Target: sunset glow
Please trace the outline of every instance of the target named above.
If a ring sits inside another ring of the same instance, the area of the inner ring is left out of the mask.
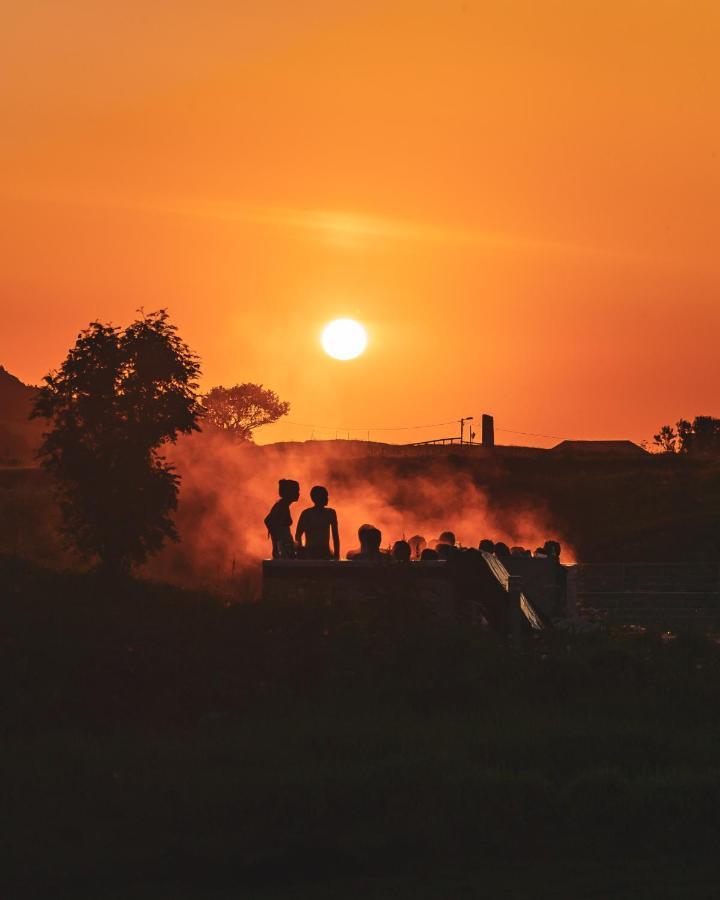
[[[422,0],[191,2],[76,3],[11,3],[4,21],[3,139],[0,143],[0,363],[27,383],[36,383],[63,359],[79,330],[95,319],[127,325],[137,309],[167,307],[181,334],[202,359],[201,388],[247,381],[266,384],[292,404],[293,415],[257,433],[259,443],[333,436],[344,424],[416,425],[493,412],[499,442],[553,445],[559,438],[650,438],[661,423],[700,413],[718,414],[716,337],[720,326],[720,119],[719,4],[612,0],[602,3],[457,2]],[[337,300],[361,314],[373,339],[361,366],[338,365],[318,348],[317,335],[339,312]],[[445,435],[430,427],[411,433],[417,441]]]

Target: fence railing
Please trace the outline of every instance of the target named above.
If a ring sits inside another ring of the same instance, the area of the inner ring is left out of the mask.
[[[695,563],[633,563],[579,564],[577,568],[576,590],[579,611],[597,613],[609,623],[641,625],[650,627],[717,629],[720,625],[720,562],[699,562]]]

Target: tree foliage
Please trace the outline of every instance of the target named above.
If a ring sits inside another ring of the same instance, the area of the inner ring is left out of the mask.
[[[54,475],[58,486],[66,536],[86,558],[98,557],[105,568],[114,572],[126,571],[160,549],[166,539],[178,539],[172,517],[177,505],[179,477],[158,450],[166,443],[175,441],[178,434],[198,430],[199,409],[196,379],[200,372],[198,359],[178,336],[164,309],[140,317],[125,329],[95,321],[82,331],[59,370],[45,377],[34,407],[33,415],[52,421],[40,450],[41,463]]]
[[[276,392],[262,386],[262,384],[244,383],[228,388],[220,386],[214,388],[203,397],[204,419],[214,427],[225,432],[237,440],[244,441],[252,440],[253,431],[263,425],[270,424],[287,414],[290,408],[290,403],[280,400]]]
[[[658,433],[653,436],[653,442],[657,448],[657,452],[670,453],[676,453],[677,435],[673,427],[669,425],[663,425]]]
[[[663,425],[658,434],[654,435],[653,441],[659,452],[676,453],[688,455],[720,455],[720,419],[709,416],[696,416],[692,422],[685,419],[680,419],[675,426]]]
[[[678,421],[677,426],[680,443],[680,452],[697,455],[720,455],[720,419],[709,416],[696,416],[692,423],[682,419]]]

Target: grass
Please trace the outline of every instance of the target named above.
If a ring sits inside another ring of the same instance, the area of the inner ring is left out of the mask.
[[[350,608],[226,606],[218,598],[141,581],[109,586],[90,576],[57,574],[8,558],[0,559],[0,693],[3,708],[0,765],[4,811],[0,835],[0,868],[8,896],[180,898],[543,896],[705,897],[714,895],[714,857],[720,833],[719,647],[687,638],[665,643],[647,637],[551,636],[511,647],[482,632],[442,625],[417,608],[369,604]]]

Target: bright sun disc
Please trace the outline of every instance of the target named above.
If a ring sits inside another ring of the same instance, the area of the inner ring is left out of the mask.
[[[348,360],[357,357],[365,350],[367,343],[367,334],[362,325],[351,319],[344,318],[335,320],[327,325],[323,331],[321,340],[325,353],[338,360]]]

